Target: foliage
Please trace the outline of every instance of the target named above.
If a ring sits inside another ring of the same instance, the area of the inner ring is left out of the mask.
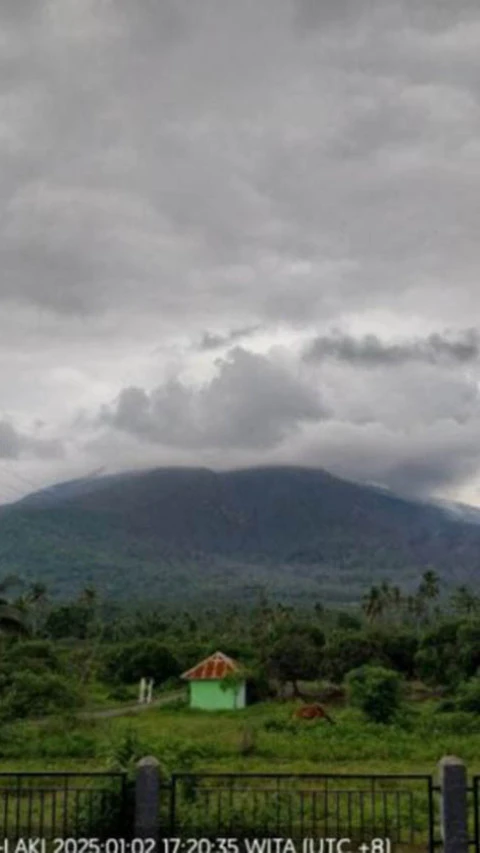
[[[350,672],[347,676],[347,685],[349,700],[352,705],[361,709],[369,720],[379,723],[390,723],[394,718],[400,708],[401,698],[401,680],[399,674],[394,671],[382,667],[364,666]]]
[[[8,650],[7,658],[9,667],[13,669],[28,669],[34,671],[38,671],[47,670],[51,672],[59,672],[63,671],[63,666],[57,649],[51,640],[33,640],[19,642],[12,644]]]
[[[428,684],[449,684],[454,685],[460,681],[462,677],[461,663],[462,657],[458,644],[458,633],[460,624],[459,620],[448,619],[439,623],[427,631],[422,637],[415,659],[416,670],[420,678]]]
[[[9,685],[2,698],[0,713],[3,719],[15,719],[30,716],[42,716],[80,708],[84,701],[78,687],[57,674],[44,673],[39,674],[27,670],[14,673]]]
[[[344,481],[322,471],[288,467],[213,473],[202,469],[160,469],[67,484],[36,495],[3,510],[0,519],[0,562],[7,569],[12,566],[28,580],[45,582],[57,604],[93,582],[100,591],[128,604],[155,599],[180,607],[207,603],[216,598],[226,606],[233,600],[253,602],[252,585],[270,585],[274,598],[309,605],[321,589],[325,602],[357,603],[365,592],[365,577],[371,578],[377,594],[367,593],[366,614],[371,621],[394,620],[406,606],[381,585],[400,582],[409,587],[415,576],[427,575],[416,601],[430,619],[437,591],[450,582],[452,564],[460,585],[477,571],[480,534],[478,526],[450,520],[441,509],[388,495],[369,487]],[[87,630],[88,608],[78,602],[75,607],[49,615],[49,636],[84,636]],[[455,605],[460,615],[471,615],[479,601],[463,594]]]
[[[129,683],[137,682],[142,677],[153,677],[156,682],[160,682],[180,673],[180,669],[177,660],[165,645],[157,640],[142,640],[135,642],[117,646],[109,650],[104,659],[104,670],[105,676],[108,680]]]
[[[377,644],[362,631],[344,631],[334,630],[328,639],[325,649],[322,666],[322,675],[335,683],[341,682],[347,673],[351,670],[373,662],[383,662],[382,656]]]
[[[314,678],[318,676],[320,660],[319,650],[317,646],[308,635],[296,634],[289,632],[276,641],[267,653],[267,668],[272,677],[277,678],[281,683],[292,682],[295,689],[297,680]]]
[[[480,714],[480,675],[468,681],[461,684],[458,689],[458,695],[457,706],[460,710]]]

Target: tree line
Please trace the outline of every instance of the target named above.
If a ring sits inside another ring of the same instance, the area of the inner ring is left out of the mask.
[[[155,678],[156,690],[178,686],[180,673],[218,649],[242,662],[248,674],[251,699],[305,695],[305,682],[315,682],[325,695],[348,682],[350,674],[366,666],[397,673],[402,679],[419,679],[427,686],[448,691],[461,691],[467,682],[477,684],[480,670],[480,597],[473,590],[462,585],[443,598],[435,570],[428,568],[419,580],[416,591],[407,593],[387,583],[370,587],[358,607],[340,611],[325,607],[319,600],[306,609],[271,600],[263,589],[258,589],[255,605],[243,608],[240,601],[226,607],[192,610],[168,609],[159,602],[133,608],[101,599],[94,587],[87,587],[71,601],[53,601],[43,583],[24,584],[13,575],[0,582],[0,716],[50,713],[61,708],[78,707],[100,692],[113,702],[135,697],[135,687],[142,676]]]

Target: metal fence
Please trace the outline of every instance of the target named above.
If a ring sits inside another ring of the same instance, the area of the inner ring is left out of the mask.
[[[471,790],[472,796],[473,822],[473,838],[470,842],[474,847],[476,853],[480,853],[480,776],[477,775],[472,777],[472,786]]]
[[[163,786],[161,792],[161,828],[164,835],[179,837],[291,838],[300,841],[309,838],[350,838],[353,843],[364,843],[376,838],[388,838],[393,849],[434,851],[435,842],[435,808],[432,777],[428,775],[395,776],[391,775],[285,774],[175,773],[172,777],[170,786]]]
[[[127,801],[126,774],[122,773],[25,772],[21,773],[0,773],[0,827],[2,837],[14,841],[23,838],[41,838],[47,841],[55,838],[78,837],[123,837],[126,833],[128,816]]]

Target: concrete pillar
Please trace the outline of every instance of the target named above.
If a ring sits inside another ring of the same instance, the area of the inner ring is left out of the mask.
[[[467,774],[466,767],[463,761],[455,756],[444,756],[439,763],[439,771],[441,794],[441,830],[444,853],[468,853],[469,848],[467,792]]]
[[[152,838],[158,841],[159,825],[159,800],[160,782],[159,763],[154,756],[146,756],[137,763],[135,790],[135,837],[142,838]]]

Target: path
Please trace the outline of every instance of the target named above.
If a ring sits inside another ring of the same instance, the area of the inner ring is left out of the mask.
[[[177,692],[165,694],[154,700],[149,704],[138,704],[140,703],[107,709],[101,709],[94,711],[86,711],[78,712],[75,717],[82,720],[105,719],[121,716],[127,716],[138,713],[173,702],[181,698],[186,698],[186,691],[175,691]],[[35,719],[31,721],[37,724],[47,724],[53,719],[49,716]]]
[[[185,697],[185,691],[176,691],[178,692],[166,694],[154,700],[149,704],[141,704],[137,703],[131,705],[94,711],[84,711],[77,714],[78,719],[85,719],[108,718],[142,712],[156,707],[161,706]]]

